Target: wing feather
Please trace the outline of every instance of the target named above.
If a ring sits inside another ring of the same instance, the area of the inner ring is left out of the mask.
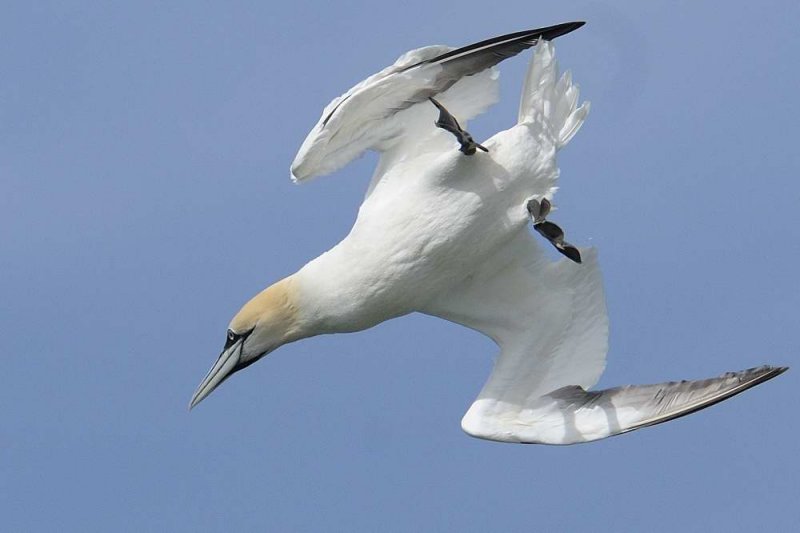
[[[526,235],[515,239],[477,274],[451,294],[438,299],[426,312],[479,330],[495,340],[501,349],[490,377],[462,420],[462,428],[471,435],[490,440],[521,443],[566,444],[588,442],[668,421],[694,412],[724,400],[781,374],[786,368],[766,366],[727,374],[712,379],[620,387],[597,391],[586,391],[598,380],[604,369],[607,349],[608,324],[600,274],[594,250],[581,250],[585,263],[578,265],[566,260],[549,262]]]
[[[403,55],[393,65],[366,79],[330,103],[325,109],[319,121],[306,138],[291,166],[291,174],[295,182],[336,171],[369,149],[384,151],[394,147],[396,141],[409,132],[408,115],[397,121],[398,114],[423,102],[428,106],[427,98],[447,92],[462,80],[482,72],[534,45],[541,39],[549,40],[579,28],[584,22],[575,22],[505,35],[456,49],[440,46],[422,48]],[[470,99],[472,105],[460,106],[459,102],[441,98],[462,123],[483,111],[497,100],[496,74],[475,79],[469,92],[479,96]]]
[[[719,377],[699,380],[670,382],[652,385],[632,385],[597,391],[587,391],[579,386],[564,387],[532,400],[525,405],[511,404],[486,398],[477,399],[461,422],[466,433],[481,438],[506,442],[552,444],[561,445],[588,442],[666,422],[695,412],[730,398],[746,390],[786,372],[786,367],[765,366],[735,372],[728,372]]]

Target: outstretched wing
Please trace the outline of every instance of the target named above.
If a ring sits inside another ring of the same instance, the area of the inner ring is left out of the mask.
[[[444,46],[433,46],[411,51],[402,56],[391,66],[359,83],[326,107],[319,121],[306,138],[291,166],[292,179],[299,181],[326,174],[339,169],[368,149],[385,151],[395,146],[400,138],[419,122],[405,112],[433,96],[441,94],[442,103],[463,122],[482,112],[497,100],[496,74],[492,72],[476,75],[536,44],[540,38],[550,40],[579,28],[584,22],[574,22],[515,33],[487,40],[454,50]]]
[[[595,250],[583,250],[583,265],[563,259],[554,263],[544,257],[527,232],[522,233],[466,283],[451,294],[438,298],[426,312],[484,332],[502,348],[490,377],[461,422],[463,429],[471,435],[491,440],[524,443],[565,444],[588,442],[677,418],[719,402],[782,373],[786,368],[761,367],[705,380],[622,387],[598,391],[586,391],[598,380],[604,369],[607,349],[608,324],[601,280]]]

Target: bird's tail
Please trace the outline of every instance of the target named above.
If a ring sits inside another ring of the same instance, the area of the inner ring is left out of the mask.
[[[526,76],[521,99],[518,118],[519,124],[538,122],[542,124],[550,135],[557,149],[567,144],[580,128],[589,112],[590,106],[589,102],[585,102],[578,106],[579,88],[572,83],[571,73],[567,71],[558,79],[558,65],[556,60],[554,47],[551,42],[542,40],[537,45]]]

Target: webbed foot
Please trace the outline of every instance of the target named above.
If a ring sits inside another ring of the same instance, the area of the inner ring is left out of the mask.
[[[529,200],[526,207],[534,225],[534,229],[541,235],[547,239],[558,251],[576,263],[581,263],[581,258],[579,250],[574,246],[564,240],[564,232],[559,226],[552,222],[546,220],[546,216],[550,213],[551,203],[545,198],[540,201],[533,199]]]
[[[432,97],[428,98],[437,108],[440,112],[439,118],[435,123],[436,126],[452,133],[456,138],[460,145],[460,151],[466,155],[471,155],[476,154],[476,148],[488,153],[487,148],[475,142],[470,133],[462,129],[454,116],[442,105]]]

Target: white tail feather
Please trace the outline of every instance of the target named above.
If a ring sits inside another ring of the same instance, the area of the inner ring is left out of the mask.
[[[523,88],[518,117],[518,123],[541,122],[550,134],[557,149],[565,146],[580,128],[589,112],[590,105],[587,101],[578,107],[579,91],[577,86],[572,84],[572,77],[568,70],[558,79],[558,67],[552,42],[541,41],[536,47],[534,56],[530,64]]]

